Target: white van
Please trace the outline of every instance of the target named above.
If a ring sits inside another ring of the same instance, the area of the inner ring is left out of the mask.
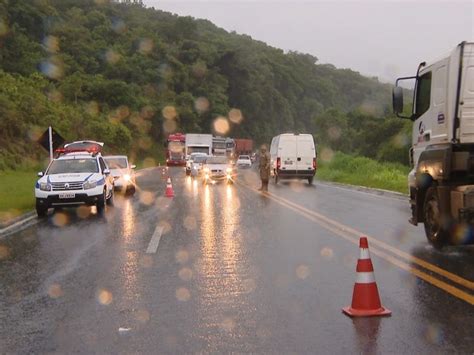
[[[307,179],[311,185],[316,171],[316,152],[314,140],[312,134],[300,134],[286,133],[277,136],[272,139],[270,150],[272,172],[276,183],[281,179]]]

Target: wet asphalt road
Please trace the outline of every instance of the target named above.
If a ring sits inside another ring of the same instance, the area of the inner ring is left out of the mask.
[[[268,196],[255,192],[259,180],[252,170],[243,172],[234,186],[219,184],[206,187],[185,177],[182,168],[170,169],[176,197],[164,198],[165,178],[159,168],[143,171],[138,179],[139,190],[133,198],[118,197],[103,219],[87,209],[61,211],[27,229],[0,240],[0,353],[72,353],[220,353],[224,352],[295,353],[472,353],[474,349],[474,249],[470,247],[451,247],[443,252],[436,251],[426,243],[422,228],[408,225],[408,201],[398,197],[363,192],[316,182],[312,187],[303,182],[271,184]],[[350,304],[358,254],[358,236],[367,233],[382,303],[394,313],[390,318],[350,319],[341,313],[341,308]]]

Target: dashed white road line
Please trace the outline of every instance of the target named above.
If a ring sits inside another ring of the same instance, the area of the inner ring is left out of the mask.
[[[148,247],[146,251],[147,254],[151,254],[156,253],[156,252],[158,248],[159,244],[163,231],[163,227],[161,226],[157,226],[155,230],[149,243]]]

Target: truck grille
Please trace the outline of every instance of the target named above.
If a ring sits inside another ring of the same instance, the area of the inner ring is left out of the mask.
[[[52,190],[55,191],[59,191],[78,190],[82,190],[83,188],[83,182],[61,182],[59,183],[52,183]]]

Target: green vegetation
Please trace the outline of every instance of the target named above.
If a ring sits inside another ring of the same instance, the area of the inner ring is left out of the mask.
[[[6,220],[13,218],[26,211],[33,209],[35,201],[33,189],[37,179],[36,172],[30,171],[16,171],[12,172],[0,172],[0,223]]]
[[[375,160],[364,157],[356,156],[352,156],[338,152],[326,162],[320,160],[318,170],[316,175],[318,179],[342,183],[396,191],[407,194],[407,176],[409,171],[409,167],[396,163],[382,163]]]
[[[323,144],[330,133],[334,136],[327,144],[338,150],[354,149],[361,154],[373,153],[377,148],[368,149],[349,142],[367,142],[361,133],[356,137],[353,133],[380,126],[383,134],[396,136],[403,130],[401,121],[383,119],[390,110],[390,86],[347,69],[338,69],[331,65],[318,63],[318,59],[311,55],[294,52],[287,53],[246,36],[224,31],[208,21],[178,16],[143,6],[142,1],[82,0],[0,0],[0,147],[0,170],[29,167],[47,154],[33,142],[51,123],[67,140],[88,138],[104,141],[108,150],[115,153],[126,152],[136,161],[149,157],[156,159],[162,156],[162,143],[166,134],[173,131],[222,133],[237,137],[249,137],[260,143],[269,143],[272,136],[285,131],[313,132]],[[391,148],[406,150],[399,138],[394,146],[386,148],[380,159],[392,158]],[[213,126],[214,121],[219,116],[228,118],[229,130]]]

